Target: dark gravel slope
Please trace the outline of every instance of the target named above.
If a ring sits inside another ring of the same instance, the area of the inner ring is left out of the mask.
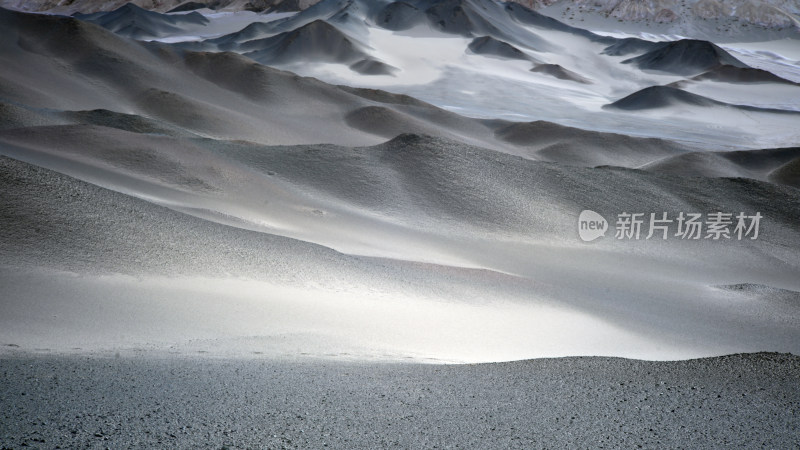
[[[9,356],[0,359],[0,447],[23,448],[177,448],[438,448],[638,447],[660,448],[739,447],[789,448],[798,445],[800,424],[800,356],[761,353],[676,362],[648,362],[600,357],[549,359],[497,364],[446,366],[304,361],[188,359]]]

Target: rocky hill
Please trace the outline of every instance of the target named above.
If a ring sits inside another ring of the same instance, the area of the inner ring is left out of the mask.
[[[731,20],[742,23],[770,28],[787,28],[800,24],[796,16],[800,13],[800,1],[796,0],[588,0],[509,0],[534,9],[553,9],[561,12],[562,19],[578,20],[591,16],[600,16],[623,22],[650,22],[664,24],[686,21]],[[212,9],[266,11],[270,10],[289,11],[304,10],[320,0],[200,0],[196,1],[174,0],[132,0],[131,2],[143,8],[163,12],[194,9],[205,6]],[[71,1],[55,0],[0,0],[0,7],[28,11],[43,11],[67,14],[115,10],[125,4],[127,0],[75,0]]]

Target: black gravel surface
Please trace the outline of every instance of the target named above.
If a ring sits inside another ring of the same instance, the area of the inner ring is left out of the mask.
[[[340,362],[315,360],[221,359],[201,357],[131,357],[8,355],[0,358],[0,448],[541,448],[732,447],[797,448],[800,439],[800,357],[788,354],[760,353],[676,362],[653,362],[597,357],[550,359],[478,365],[438,365]]]

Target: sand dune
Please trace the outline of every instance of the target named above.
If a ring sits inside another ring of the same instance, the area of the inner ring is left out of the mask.
[[[780,77],[762,69],[747,68],[737,67],[728,65],[724,65],[693,77],[694,80],[707,80],[732,83],[776,83],[796,85],[799,84]]]
[[[611,56],[626,56],[630,54],[645,54],[658,48],[663,44],[638,38],[622,38],[605,48],[602,53]]]
[[[419,0],[403,3],[327,0],[294,15],[260,19],[241,15],[241,29],[230,34],[237,16],[226,16],[226,35],[214,34],[193,28],[163,38],[163,42],[174,42],[173,48],[206,52],[230,51],[248,55],[287,71],[321,79],[332,84],[382,89],[413,96],[453,112],[474,117],[523,121],[547,119],[570,126],[666,139],[696,142],[715,148],[748,148],[790,146],[795,140],[784,119],[771,120],[769,127],[756,126],[745,114],[717,121],[707,114],[703,119],[712,131],[724,126],[726,132],[705,131],[685,116],[673,114],[667,127],[658,125],[663,116],[646,115],[619,117],[607,110],[598,116],[597,109],[620,98],[620,94],[634,92],[656,84],[682,86],[683,77],[659,70],[642,70],[631,64],[618,64],[623,58],[616,55],[629,52],[663,52],[683,67],[713,67],[730,60],[705,41],[652,42],[643,39],[602,36],[568,25],[515,4],[497,4],[483,0],[458,1],[435,4]],[[522,66],[514,52],[506,61],[477,60],[473,51],[462,52],[476,39],[501,41],[523,52],[523,57],[535,59],[540,67],[532,72]],[[727,103],[781,109],[787,105],[757,105],[761,95],[746,93],[716,81],[706,81],[715,95],[691,91]],[[308,27],[324,28],[337,38],[324,40],[302,39],[305,44],[284,49],[273,41],[299,34],[311,39]],[[479,92],[495,80],[507,88],[463,96],[460,92]],[[394,33],[386,20],[401,20],[403,30]],[[750,53],[748,59],[770,59],[766,54]],[[746,98],[728,101],[729,91]],[[453,19],[450,32],[439,25]],[[387,11],[397,8],[399,14],[386,18]],[[592,84],[581,82],[591,77]],[[781,98],[772,92],[770,98]]]
[[[800,353],[800,161],[797,92],[792,46],[722,48],[704,41],[651,42],[659,36],[599,36],[513,4],[482,0],[324,0],[296,14],[234,12],[273,6],[270,1],[218,0],[212,10],[185,3],[181,12],[161,14],[131,6],[78,19],[0,11],[0,365],[0,446],[408,447],[536,447],[556,440],[572,446],[787,446],[794,442],[797,357],[770,352]],[[642,5],[627,2],[618,9],[627,15],[648,14]],[[308,0],[289,0],[279,8],[307,6]],[[171,0],[157,4],[160,11],[179,5]],[[65,2],[60,10],[87,6]]]
[[[39,126],[64,123],[67,121],[61,121],[57,118],[47,114],[43,114],[35,109],[22,106],[15,104],[4,103],[0,102],[0,129],[11,129],[29,126]]]
[[[46,346],[64,352],[81,342],[98,351],[135,348],[143,342],[160,351],[172,346],[224,355],[346,352],[359,358],[480,361],[587,354],[669,359],[761,350],[796,351],[798,326],[792,309],[773,309],[760,298],[734,296],[720,286],[750,283],[797,292],[797,209],[794,184],[797,164],[782,150],[729,159],[729,169],[692,178],[691,156],[706,150],[704,137],[719,144],[740,138],[712,127],[690,144],[652,137],[645,124],[661,123],[669,136],[683,136],[689,121],[655,119],[600,107],[648,82],[675,82],[682,77],[649,74],[601,52],[615,40],[584,33],[514,7],[473,1],[414,5],[426,22],[397,35],[369,24],[378,4],[327,1],[300,13],[213,43],[201,43],[205,53],[158,42],[139,43],[76,19],[2,12],[3,31],[18,38],[0,41],[4,127],[0,132],[3,161],[3,299],[3,343],[12,338],[24,349]],[[577,238],[576,221],[582,209],[592,209],[612,221],[621,212],[731,211],[763,214],[765,226],[758,240],[620,240],[610,237],[585,245]],[[790,114],[746,105],[734,107],[712,98],[660,85],[626,100],[655,113],[681,114],[681,109],[745,112],[776,119],[775,128],[787,132]],[[491,101],[551,111],[603,130],[586,130],[545,121],[509,121],[491,111],[478,119],[409,95],[407,90],[471,101],[491,89]],[[504,42],[568,73],[593,73],[592,86],[530,71],[530,61],[487,58],[464,51],[477,35]],[[239,54],[216,51],[228,43],[237,52],[250,45],[299,67],[348,73],[344,87],[263,65]],[[402,54],[407,38],[444,51],[440,60],[420,64],[430,53]],[[377,58],[398,69],[394,77],[357,74],[350,66],[370,73]],[[360,51],[324,63],[302,60],[327,48],[329,56],[342,48]],[[458,11],[464,9],[438,27],[429,18]],[[680,173],[669,172],[669,160],[688,168]],[[734,173],[751,179],[710,177]],[[636,137],[621,131],[643,129]]]
[[[633,64],[642,69],[663,71],[683,75],[694,75],[726,65],[741,68],[748,67],[724,50],[712,43],[706,41],[683,39],[678,41],[664,43],[642,55],[622,61],[627,64]]]
[[[350,65],[350,69],[363,75],[392,75],[400,69],[386,64],[385,63],[367,58],[359,61]]]
[[[591,84],[591,81],[584,77],[560,66],[556,64],[540,64],[531,69],[532,72],[544,73],[559,79],[572,81],[584,84]]]
[[[645,165],[643,169],[683,176],[706,177],[743,177],[775,182],[798,187],[797,180],[789,176],[784,179],[781,175],[784,166],[788,172],[800,155],[800,150],[796,148],[766,150],[722,152],[694,152],[671,157]]]
[[[621,53],[662,52],[683,68],[691,67],[692,75],[698,75],[727,62],[738,65],[705,41],[655,42],[637,39],[602,36],[570,26],[517,5],[475,0],[438,3],[415,1],[395,4],[391,3],[348,2],[328,0],[291,17],[262,25],[243,26],[243,38],[235,34],[219,38],[220,46],[211,41],[180,44],[183,48],[210,51],[225,50],[246,53],[247,42],[298,30],[315,21],[325,21],[366,53],[360,60],[347,63],[306,58],[302,64],[280,63],[281,68],[332,83],[372,89],[385,89],[416,97],[442,108],[467,116],[525,122],[545,118],[566,125],[608,132],[618,132],[656,138],[691,141],[714,148],[747,148],[789,146],[795,141],[785,119],[772,120],[770,127],[755,126],[753,120],[744,115],[729,117],[705,115],[702,120],[708,122],[709,128],[696,128],[697,117],[673,114],[667,126],[662,126],[663,116],[644,115],[620,117],[608,110],[597,114],[601,106],[619,100],[622,95],[656,85],[667,85],[685,80],[685,76],[662,70],[641,69],[632,64],[622,64]],[[464,51],[465,47],[488,43],[506,57],[504,62],[490,58],[478,59],[475,50]],[[517,58],[532,58],[543,67],[532,72]],[[717,90],[747,94],[718,82],[709,82]],[[755,106],[746,101],[728,102],[724,92],[720,92],[725,103]],[[443,16],[447,30],[435,18]],[[394,16],[386,16],[395,8],[399,12]],[[716,132],[718,127],[727,128],[723,133]]]
[[[489,36],[484,36],[473,40],[468,47],[470,51],[476,54],[494,56],[511,59],[518,59],[528,61],[534,60],[530,56],[524,53],[515,47],[507,43],[500,41]]]
[[[639,91],[608,105],[608,107],[629,110],[637,110],[661,108],[677,105],[687,105],[703,107],[725,106],[725,104],[705,97],[687,92],[677,88],[666,86],[652,86]]]
[[[182,27],[204,25],[210,21],[201,14],[194,12],[178,15],[168,15],[150,11],[141,8],[132,3],[128,3],[113,11],[82,15],[78,14],[75,18],[97,24],[117,34],[135,39],[141,39],[157,37],[180,31]]]
[[[378,11],[374,19],[376,25],[389,30],[393,30],[397,31],[409,29],[419,24],[420,10],[411,4],[400,1],[390,3]]]
[[[274,24],[261,22],[254,22],[244,26],[241,30],[215,38],[204,40],[200,42],[195,42],[179,43],[178,45],[184,47],[188,46],[189,49],[205,49],[212,43],[216,48],[227,51],[239,44],[258,39],[262,39],[274,35]]]
[[[205,3],[190,1],[180,3],[180,4],[166,11],[168,13],[183,12],[187,12],[205,8],[209,7],[213,9],[214,5],[213,4],[209,5]]]
[[[353,313],[365,307],[378,313],[358,319],[323,320],[327,307],[297,316],[343,348],[365,355],[386,351],[462,360],[479,360],[491,354],[515,357],[568,354],[594,340],[592,351],[625,355],[700,355],[766,345],[790,350],[794,326],[757,303],[736,314],[716,304],[718,296],[704,286],[722,284],[736,273],[754,274],[766,262],[761,249],[796,242],[791,223],[798,212],[769,185],[755,187],[733,181],[682,181],[603,169],[581,171],[506,157],[499,153],[408,136],[368,149],[296,147],[263,151],[245,144],[209,147],[203,159],[197,159],[206,140],[195,141],[196,147],[178,151],[173,143],[164,143],[162,153],[151,154],[155,142],[136,150],[92,154],[76,146],[67,154],[51,156],[26,150],[36,161],[82,177],[158,201],[196,216],[181,214],[6,159],[3,237],[16,246],[3,245],[5,258],[19,268],[47,268],[85,273],[89,277],[67,289],[61,276],[52,275],[35,297],[16,295],[10,317],[33,317],[24,304],[48,305],[54,288],[69,296],[84,292],[82,305],[95,305],[95,289],[122,289],[134,320],[154,320],[145,313],[162,281],[150,277],[173,273],[212,277],[188,283],[207,286],[206,308],[213,308],[215,291],[225,289],[230,303],[246,310],[265,300],[279,319],[295,314],[283,296],[296,296],[312,282],[316,293],[300,303],[313,311],[323,298]],[[698,191],[715,198],[713,205],[739,210],[758,209],[770,219],[770,228],[756,246],[650,245],[657,252],[634,257],[640,250],[612,242],[575,249],[552,247],[574,229],[573,205],[590,204],[605,214],[612,205],[643,211],[649,202],[671,210],[697,205]],[[160,339],[211,339],[218,353],[259,348],[261,340],[238,341],[234,348],[225,336],[252,336],[257,322],[267,337],[286,327],[270,330],[255,315],[253,322],[224,325],[220,331],[192,332],[191,320]],[[445,326],[438,340],[416,330],[416,339],[405,340],[416,313],[404,320],[384,321],[401,304],[412,306],[438,325],[453,313],[465,315],[457,324]],[[275,232],[358,253],[358,240],[369,236],[371,250],[392,260],[345,256],[318,246],[263,234],[268,220],[304,225],[302,229],[271,228]],[[77,334],[97,348],[128,347],[137,339],[162,342],[144,329],[123,340],[110,337],[115,321],[104,315],[109,327]],[[757,276],[761,284],[797,289],[790,279],[799,262],[785,253],[782,268]],[[465,327],[476,327],[497,338],[463,350],[456,344]],[[93,273],[143,274],[150,281],[132,282],[122,278],[105,288]],[[6,328],[22,346],[35,345],[37,329]],[[686,277],[682,286],[649,291],[666,272]],[[541,347],[535,337],[554,332],[547,322],[559,324],[560,345]],[[686,263],[697,246],[709,257],[720,256],[712,271],[700,261]],[[294,346],[322,351],[314,337],[275,346],[282,353]],[[633,272],[646,281],[641,289],[616,282],[617,277],[629,278]],[[234,190],[244,175],[257,194],[249,198]],[[183,286],[174,291],[176,314],[184,317]],[[402,303],[374,304],[373,288]],[[22,131],[4,135],[4,145],[22,145]],[[751,323],[751,334],[721,332],[740,323]],[[607,195],[600,206],[590,187],[603,184]],[[250,290],[267,288],[275,295],[257,301]],[[84,306],[63,310],[64,318],[86,313]],[[224,281],[230,272],[260,282]],[[65,336],[77,331],[67,321],[57,327]],[[381,251],[376,245],[383,233],[393,237]],[[342,303],[341,290],[364,301]],[[46,130],[38,130],[25,140],[54,136]],[[6,273],[7,280],[28,280],[23,273]],[[524,320],[509,329],[507,319],[515,314]],[[420,258],[437,264],[422,265],[402,262]],[[523,209],[521,199],[538,198],[535,204]],[[257,211],[260,201],[263,220],[243,213]],[[584,280],[567,289],[563,278]],[[193,167],[180,153],[195,154]],[[375,319],[386,332],[374,334]],[[491,308],[474,310],[472,300]],[[617,267],[614,271],[595,272],[597,267]],[[712,330],[704,329],[710,319],[719,325]],[[376,347],[359,349],[366,338]],[[598,300],[598,289],[613,293]],[[222,151],[228,161],[211,159]],[[459,264],[489,270],[459,269]],[[455,302],[440,310],[439,301]],[[686,302],[686,290],[697,293]],[[775,200],[764,205],[762,194]]]
[[[119,129],[141,134],[157,134],[178,137],[197,137],[196,134],[190,133],[179,127],[168,125],[163,122],[137,115],[120,113],[102,109],[87,111],[66,111],[60,114],[65,119],[77,124],[86,124]],[[26,128],[32,125],[31,121],[26,121]],[[24,128],[21,126],[15,128]]]
[[[532,122],[511,124],[498,129],[496,133],[497,137],[514,144],[535,150],[536,155],[548,160],[568,164],[593,166],[600,165],[620,165],[628,167],[636,167],[646,163],[688,151],[688,149],[678,144],[656,139],[645,139],[609,133],[602,133],[571,128],[546,122]]]
[[[605,107],[626,110],[643,110],[665,108],[673,106],[688,106],[704,108],[718,108],[723,107],[741,111],[782,115],[798,115],[800,111],[765,108],[747,105],[738,105],[725,103],[669,86],[653,86],[639,91],[605,106]]]
[[[247,56],[265,64],[294,62],[300,60],[307,60],[342,63],[350,63],[368,57],[352,41],[334,27],[323,21],[314,21],[298,29],[260,40],[249,41],[241,46]]]
[[[229,54],[219,53],[195,53],[177,50],[161,44],[148,44],[143,47],[109,35],[92,26],[62,18],[24,18],[5,12],[10,28],[22,30],[24,50],[7,41],[6,60],[9,64],[3,74],[5,86],[13,87],[6,98],[28,107],[78,111],[105,110],[142,116],[164,122],[162,128],[224,139],[241,138],[263,143],[314,143],[329,142],[348,145],[367,145],[379,142],[378,138],[391,138],[390,133],[412,132],[443,136],[512,153],[534,156],[527,150],[502,140],[495,140],[485,124],[443,112],[432,105],[398,111],[401,117],[411,117],[376,134],[351,127],[347,120],[363,108],[396,108],[349,95],[337,88],[329,88],[310,80],[296,78]],[[373,74],[394,74],[400,83],[407,69],[379,62],[368,57],[350,62],[345,68]],[[68,77],[55,68],[64,63],[87,76],[82,78]],[[571,76],[568,66],[544,65],[556,73],[554,80]],[[300,126],[309,113],[322,119],[317,127]],[[44,26],[57,30],[48,40],[35,35]],[[309,103],[295,102],[292,98],[296,90],[314,101]],[[33,89],[23,81],[31,78],[43,80]],[[434,127],[417,125],[430,121],[430,117],[439,117]],[[60,119],[48,119],[30,124],[63,123]],[[69,40],[82,43],[66,48],[58,43]],[[646,163],[649,151],[644,150],[637,162]],[[183,107],[191,108],[192,114],[181,113]],[[184,67],[200,77],[187,76]],[[624,165],[629,163],[602,160],[613,164]],[[23,117],[24,106],[14,117]],[[566,157],[564,161],[576,162],[575,157]],[[404,128],[399,123],[417,124]],[[232,97],[230,91],[246,98]],[[53,86],[66,86],[66,89],[52,89]],[[525,95],[516,95],[514,99],[524,99]],[[592,80],[601,86],[604,80]],[[559,160],[550,154],[546,159]],[[264,124],[280,124],[268,128]],[[567,83],[581,85],[568,79]]]
[[[791,185],[800,188],[800,161],[796,158],[795,158],[770,173],[768,178],[769,180],[777,183]]]
[[[42,84],[28,83],[29,89],[13,89],[7,98],[23,105],[76,111],[101,109],[156,119],[165,127],[208,136],[248,138],[255,141],[280,143],[321,142],[368,144],[379,142],[373,135],[358,132],[345,124],[345,116],[355,109],[375,103],[332,86],[255,64],[251,60],[231,54],[176,53],[168,48],[154,45],[145,47],[124,40],[91,25],[66,18],[26,16],[6,11],[7,22],[24,34],[23,49],[8,41],[4,55],[15,60],[0,75],[6,80],[43,80]],[[85,75],[77,79],[57,68],[66,65]],[[308,127],[304,125],[310,118],[309,114],[319,114],[320,126]],[[294,92],[312,101],[294,102]],[[42,37],[35,34],[47,26],[51,31]],[[65,47],[68,38],[74,45]],[[437,110],[430,105],[422,109]],[[266,127],[265,123],[282,125]],[[328,120],[338,115],[339,121]],[[31,65],[20,65],[27,60]]]
[[[436,134],[436,127],[430,125],[425,122],[417,120],[405,114],[385,107],[372,106],[359,109],[352,112],[346,118],[348,124],[357,129],[382,136],[386,138],[392,138],[404,132],[408,132],[426,134]]]
[[[470,37],[480,34],[486,34],[494,31],[494,26],[483,18],[483,16],[473,3],[469,0],[447,0],[442,2],[426,1],[419,2],[422,10],[423,8],[431,25],[439,30],[447,33],[458,34]]]

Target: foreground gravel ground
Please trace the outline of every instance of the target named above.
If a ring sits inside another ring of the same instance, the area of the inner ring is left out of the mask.
[[[549,359],[482,365],[427,365],[337,362],[312,360],[291,361],[171,357],[4,356],[0,361],[0,448],[28,448],[379,448],[388,447],[421,448],[464,447],[470,448],[605,447],[744,447],[795,448],[800,442],[800,356],[761,353],[677,362],[648,362],[600,357]]]

